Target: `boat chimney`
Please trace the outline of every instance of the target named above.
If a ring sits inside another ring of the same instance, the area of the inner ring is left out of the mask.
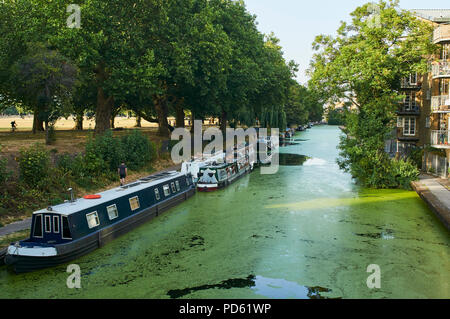
[[[68,192],[70,192],[71,197],[70,202],[73,203],[75,201],[74,198],[73,190],[74,189],[70,188],[69,187]]]

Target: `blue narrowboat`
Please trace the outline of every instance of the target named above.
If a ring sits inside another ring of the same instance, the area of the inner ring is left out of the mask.
[[[10,245],[7,250],[4,262],[11,267],[18,273],[54,266],[72,260],[89,253],[174,206],[186,200],[195,194],[195,186],[190,175],[173,171],[161,173],[140,179],[136,182],[109,190],[94,196],[68,201],[62,204],[47,208],[33,213],[30,238]]]

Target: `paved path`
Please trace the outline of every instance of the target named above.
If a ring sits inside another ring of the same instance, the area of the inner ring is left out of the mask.
[[[4,236],[20,231],[30,229],[31,225],[31,218],[27,218],[27,219],[9,224],[3,227],[0,227],[0,237]],[[181,168],[181,164],[180,164],[168,168],[158,172],[153,173],[152,175],[155,174],[162,172],[169,171],[180,170]]]
[[[27,218],[27,219],[9,224],[5,226],[0,228],[0,237],[16,232],[28,229],[30,229],[31,225],[31,218]]]
[[[450,191],[445,188],[440,182],[439,184],[439,179],[428,175],[420,175],[420,180],[412,183],[412,186],[423,200],[427,203],[430,208],[450,231]]]

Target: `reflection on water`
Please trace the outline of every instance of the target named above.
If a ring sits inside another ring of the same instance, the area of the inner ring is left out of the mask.
[[[279,149],[284,162],[276,175],[262,175],[256,170],[223,190],[207,194],[200,193],[164,214],[88,255],[71,262],[79,265],[82,273],[81,282],[82,289],[67,289],[67,264],[26,274],[16,275],[6,272],[4,266],[0,267],[0,298],[262,298],[411,298],[450,298],[448,263],[450,239],[448,232],[415,192],[399,190],[374,190],[361,188],[355,184],[350,175],[340,170],[335,161],[340,132],[338,128],[322,126],[297,134],[295,138],[305,140]],[[382,272],[382,289],[367,289],[367,265],[378,264]]]
[[[324,288],[319,286],[313,287],[302,286],[295,282],[291,282],[283,279],[277,279],[267,278],[260,276],[256,276],[255,281],[254,287],[252,289],[255,293],[269,298],[276,299],[325,299],[326,297],[322,296],[321,293],[331,292],[331,289]]]

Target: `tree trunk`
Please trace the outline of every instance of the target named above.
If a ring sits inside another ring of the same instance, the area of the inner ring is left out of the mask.
[[[33,113],[34,113],[33,120],[33,124],[32,133],[34,134],[38,131],[44,131],[43,121],[39,119],[39,113],[37,109],[35,109]]]
[[[227,112],[223,111],[222,112],[220,120],[220,128],[224,135],[225,136],[227,125]]]
[[[184,110],[182,106],[182,102],[178,102],[180,103],[177,103],[176,112],[176,126],[179,128],[184,128],[185,126],[185,115]]]
[[[51,143],[50,144],[49,132],[49,128],[48,121],[45,121],[45,141],[46,145],[50,145]]]
[[[153,98],[155,107],[157,114],[158,122],[159,126],[158,133],[161,136],[168,137],[169,135],[169,126],[167,118],[168,114],[168,110],[167,101],[165,97],[161,97],[155,96]]]
[[[136,119],[136,123],[135,127],[140,128],[142,127],[141,122],[142,119],[141,116],[137,115]]]
[[[76,116],[75,120],[76,124],[75,129],[81,131],[83,130],[83,126],[84,114],[82,113],[78,114],[76,114]]]
[[[111,115],[111,128],[114,129],[115,127],[115,120],[116,114],[113,112]]]
[[[193,133],[194,133],[194,129],[195,115],[194,111],[192,109],[191,114],[191,127],[190,132]]]
[[[111,123],[112,109],[114,104],[114,100],[112,96],[106,98],[104,94],[103,88],[99,87],[98,86],[97,103],[95,118],[95,134],[102,134],[107,130],[111,128]]]

